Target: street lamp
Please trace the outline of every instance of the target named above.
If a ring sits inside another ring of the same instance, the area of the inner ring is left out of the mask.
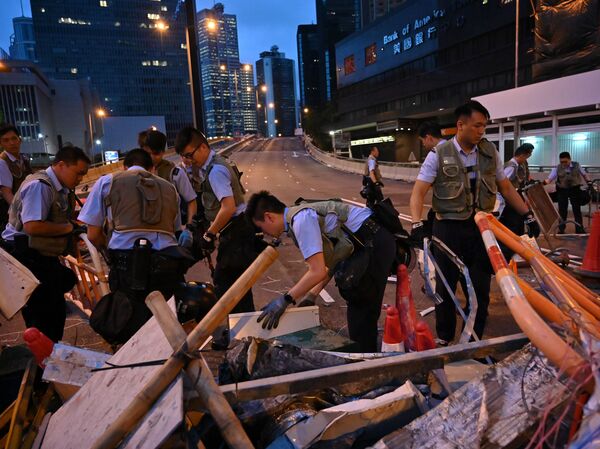
[[[268,107],[271,109],[275,108],[274,107],[274,102],[273,104],[272,102],[268,104]]]
[[[267,90],[267,86],[266,85],[262,85],[261,87],[261,91],[264,92],[268,91]]]
[[[308,108],[304,108],[303,111],[306,115],[307,114],[309,113],[309,109]]]

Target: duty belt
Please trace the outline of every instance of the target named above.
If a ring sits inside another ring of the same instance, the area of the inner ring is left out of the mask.
[[[151,254],[151,273],[156,273],[175,272],[181,269],[185,262],[184,260],[165,256],[156,251]],[[111,267],[120,271],[127,271],[129,266],[132,255],[131,250],[111,250],[109,251],[111,262]]]

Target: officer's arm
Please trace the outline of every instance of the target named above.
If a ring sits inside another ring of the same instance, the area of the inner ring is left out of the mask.
[[[47,221],[30,221],[23,224],[23,229],[27,235],[34,236],[42,236],[51,237],[64,235],[68,234],[73,231],[73,226],[70,222],[64,223],[54,223]]]
[[[509,180],[505,178],[501,180],[497,180],[497,184],[498,190],[510,206],[518,213],[522,215],[526,214],[529,210],[529,208],[523,200]]]
[[[89,239],[96,248],[102,248],[106,246],[106,236],[103,231],[103,228],[99,226],[87,225],[87,235]]]
[[[219,211],[215,219],[211,224],[207,232],[214,234],[218,234],[223,227],[229,222],[236,210],[235,200],[233,196],[229,196],[221,199],[221,206]]]
[[[377,180],[375,173],[375,170],[370,170],[369,173],[371,179],[374,184],[375,182],[376,184]]]
[[[8,204],[12,204],[13,198],[13,194],[11,189],[5,186],[0,186],[0,194]]]
[[[187,224],[188,224],[192,223],[193,219],[197,212],[197,203],[195,199],[190,201],[187,204]]]
[[[557,170],[555,167],[551,172],[548,178],[545,180],[543,182],[544,185],[550,184],[552,182],[557,178]]]
[[[410,207],[412,222],[415,223],[422,221],[423,207],[425,197],[428,191],[432,184],[421,180],[417,180],[413,188],[410,199]]]
[[[288,292],[294,300],[300,299],[313,288],[320,285],[324,280],[328,280],[328,271],[325,262],[324,256],[322,252],[319,252],[309,257],[306,261],[308,266],[308,270],[302,277]]]

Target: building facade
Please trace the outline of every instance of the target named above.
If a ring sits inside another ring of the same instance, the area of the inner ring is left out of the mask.
[[[318,107],[323,104],[322,90],[324,70],[322,70],[321,57],[322,53],[319,38],[319,29],[317,25],[299,25],[297,29],[297,45],[300,99],[301,107],[311,110]]]
[[[32,18],[26,17],[17,17],[13,19],[13,27],[14,33],[10,38],[10,43],[9,52],[12,59],[36,61],[35,42],[33,23]]]
[[[50,78],[71,79],[89,78],[99,93],[101,102],[108,115],[129,116],[165,116],[168,139],[173,142],[176,133],[180,128],[192,122],[192,117],[185,38],[185,12],[178,10],[178,0],[147,1],[143,0],[31,0],[31,6],[39,65]]]
[[[252,64],[246,63],[241,64],[240,77],[240,103],[243,125],[243,132],[246,134],[256,133],[258,131],[256,94],[254,84],[254,72]]]
[[[362,28],[379,18],[384,16],[407,1],[408,0],[361,0],[361,22]]]
[[[279,51],[278,46],[273,46],[270,51],[261,52],[260,58],[256,63],[257,80],[258,112],[258,129],[265,137],[293,136],[298,125],[295,89],[295,66],[294,61],[285,57],[285,53]]]

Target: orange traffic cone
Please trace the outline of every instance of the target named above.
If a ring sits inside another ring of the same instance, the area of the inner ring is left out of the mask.
[[[24,333],[24,339],[29,349],[33,354],[38,365],[43,368],[45,367],[44,360],[51,355],[54,344],[55,343],[35,327],[31,327],[26,329]]]
[[[399,314],[396,307],[391,306],[386,309],[386,316],[384,329],[384,333],[382,341],[381,352],[405,352],[404,338],[400,324]]]
[[[423,321],[419,320],[415,326],[416,334],[416,351],[422,351],[436,348],[435,340],[432,333],[427,324]]]
[[[595,212],[592,217],[592,221],[589,239],[588,240],[585,254],[581,267],[575,270],[578,273],[587,276],[600,278],[600,212]]]
[[[405,341],[405,348],[412,351],[416,350],[416,337],[415,326],[417,321],[415,308],[410,287],[410,282],[406,266],[402,264],[398,267],[397,276],[396,299],[396,304],[400,317],[400,323]]]

